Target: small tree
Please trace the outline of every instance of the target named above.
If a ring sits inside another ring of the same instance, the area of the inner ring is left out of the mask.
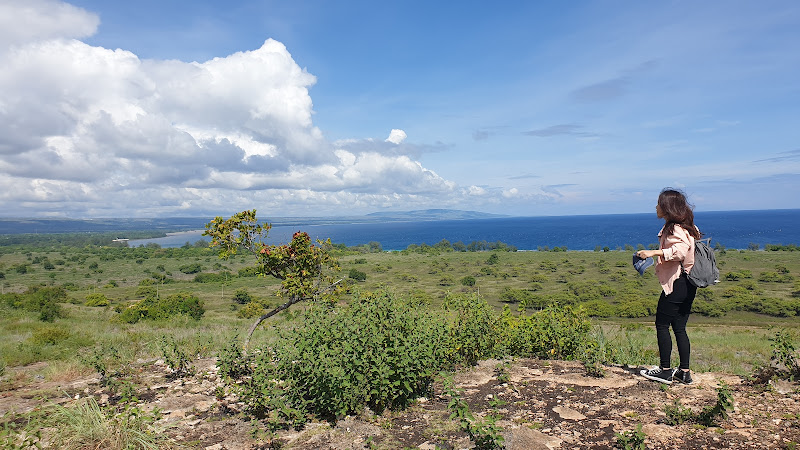
[[[219,258],[227,259],[241,251],[249,253],[256,258],[256,272],[263,277],[268,275],[281,280],[281,286],[277,294],[287,300],[284,304],[261,316],[250,328],[244,342],[245,349],[252,334],[261,322],[296,303],[309,299],[315,300],[330,299],[336,294],[339,281],[334,282],[328,271],[340,269],[337,262],[330,252],[332,245],[329,239],[325,241],[317,240],[317,245],[312,244],[310,236],[304,232],[295,232],[290,243],[282,245],[269,245],[263,242],[271,228],[269,223],[259,224],[256,218],[256,209],[236,213],[227,220],[219,216],[205,226],[206,230],[203,235],[212,237],[210,247],[219,247]]]
[[[236,290],[233,297],[234,302],[244,305],[252,301],[252,297],[246,289],[242,288]]]

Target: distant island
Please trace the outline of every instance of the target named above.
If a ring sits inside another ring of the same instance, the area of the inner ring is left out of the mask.
[[[425,210],[419,210],[399,212],[377,212],[368,214],[367,217],[374,217],[386,220],[412,220],[416,221],[433,220],[454,220],[483,219],[509,217],[507,215],[493,214],[474,211],[470,211],[443,209],[427,209]]]
[[[0,234],[103,233],[138,231],[177,232],[203,229],[213,217],[172,217],[170,218],[106,218],[84,219],[54,218],[0,218]],[[371,213],[364,216],[320,217],[279,217],[259,216],[264,220],[275,226],[336,224],[371,223],[407,221],[458,220],[500,218],[509,216],[481,212],[443,209],[428,209],[409,211],[386,211]]]

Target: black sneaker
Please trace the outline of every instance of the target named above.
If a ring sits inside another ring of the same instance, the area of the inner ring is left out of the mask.
[[[663,369],[659,367],[648,370],[644,369],[639,373],[646,378],[652,380],[667,384],[671,384],[674,374],[677,369]]]
[[[678,381],[684,384],[692,384],[693,380],[689,371],[684,371],[680,369],[676,370],[673,376],[673,379]]]

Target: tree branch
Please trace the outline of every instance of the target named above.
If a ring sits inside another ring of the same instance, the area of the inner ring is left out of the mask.
[[[251,337],[256,328],[265,320],[286,309],[293,305],[311,297],[292,297],[289,301],[283,304],[269,312],[259,317],[255,323],[249,328],[247,335],[243,343],[244,350],[246,351]],[[315,296],[333,288],[340,283],[344,279],[339,279],[339,280],[325,288],[315,293]]]

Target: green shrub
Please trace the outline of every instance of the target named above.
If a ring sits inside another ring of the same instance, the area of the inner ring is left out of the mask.
[[[598,300],[603,297],[596,281],[586,281],[588,282],[574,283],[569,283],[567,287],[567,291],[573,294],[579,302],[584,302],[594,300]]]
[[[713,302],[698,298],[694,302],[692,308],[693,312],[704,316],[711,317],[721,317],[726,314],[727,310],[723,302]]]
[[[282,334],[282,345],[278,351],[279,371],[287,382],[288,394],[296,400],[303,399],[310,410],[323,417],[334,417],[359,411],[366,405],[378,411],[405,407],[416,396],[427,393],[435,373],[441,368],[443,359],[437,344],[445,335],[444,324],[433,315],[387,293],[381,293],[357,297],[351,304],[328,311],[322,307],[313,308],[304,320],[305,324],[303,328]]]
[[[786,283],[790,282],[794,279],[790,274],[786,273],[781,273],[769,271],[761,273],[757,281],[764,282],[769,282]]]
[[[108,298],[104,294],[100,293],[94,293],[86,296],[85,306],[94,307],[102,307],[109,306],[110,302]]]
[[[454,280],[451,276],[447,275],[446,275],[439,279],[439,285],[442,286],[451,286],[456,283],[455,282]]]
[[[579,304],[579,307],[585,312],[587,316],[592,317],[610,317],[614,316],[615,312],[615,308],[610,304],[606,301],[602,300],[595,300]]]
[[[258,267],[256,266],[247,266],[249,267],[245,267],[238,269],[238,273],[237,271],[239,277],[254,277],[258,276]]]
[[[351,268],[348,273],[348,277],[357,281],[365,281],[367,277],[366,273],[362,271],[360,271],[354,268]]]
[[[622,301],[616,305],[616,316],[627,318],[641,318],[650,316],[655,314],[656,305],[649,301],[645,300],[637,300],[635,301]]]
[[[516,289],[508,287],[504,287],[500,294],[500,300],[507,303],[527,303],[530,299],[533,294],[529,291],[521,289]]]
[[[252,302],[253,298],[247,290],[243,288],[235,290],[233,297],[233,302],[243,305]]]
[[[583,351],[593,340],[590,332],[592,328],[590,320],[584,311],[567,306],[552,306],[528,315],[513,316],[506,307],[500,319],[499,334],[502,354],[506,356],[535,357],[554,359],[576,359],[581,357]]]
[[[178,270],[185,274],[193,274],[201,272],[203,270],[203,266],[199,263],[194,263],[192,264],[184,265],[180,267],[179,268]]]
[[[259,317],[267,312],[268,306],[262,303],[261,301],[255,299],[250,302],[246,304],[241,308],[237,312],[237,317],[242,318],[250,319],[251,318]]]
[[[493,355],[495,344],[498,338],[497,322],[491,307],[486,301],[477,294],[450,294],[445,299],[444,308],[454,312],[454,321],[450,324],[446,351],[448,358],[452,363],[459,364],[473,365],[478,361]]]
[[[71,334],[66,327],[55,325],[50,325],[34,330],[30,339],[33,344],[38,345],[55,345],[70,338]]]
[[[35,286],[30,288],[19,298],[22,308],[26,310],[39,313],[39,320],[46,322],[52,322],[57,318],[66,316],[64,312],[58,303],[66,301],[67,299],[66,291],[61,287],[47,287]]]
[[[232,274],[227,271],[216,273],[198,273],[194,278],[194,282],[202,283],[224,282],[232,278]]]
[[[147,298],[153,298],[157,297],[158,291],[155,286],[141,286],[136,289],[135,295],[136,297]]]
[[[460,281],[462,285],[471,287],[475,285],[476,281],[476,279],[472,276],[464,276]]]
[[[297,426],[309,414],[330,419],[357,412],[368,406],[377,411],[404,407],[416,396],[427,393],[434,376],[442,366],[443,355],[437,351],[439,342],[446,334],[445,324],[435,315],[385,292],[356,297],[349,305],[313,305],[294,329],[281,332],[273,352],[267,349],[256,352],[242,363],[241,352],[235,344],[220,357],[221,376],[230,379],[242,378],[228,385],[245,403],[249,413],[258,417],[269,417]]]
[[[148,297],[123,309],[117,317],[118,320],[125,323],[135,323],[142,319],[161,320],[180,314],[187,315],[193,319],[198,320],[204,315],[205,311],[202,301],[192,293],[182,292],[158,299],[152,297]]]

